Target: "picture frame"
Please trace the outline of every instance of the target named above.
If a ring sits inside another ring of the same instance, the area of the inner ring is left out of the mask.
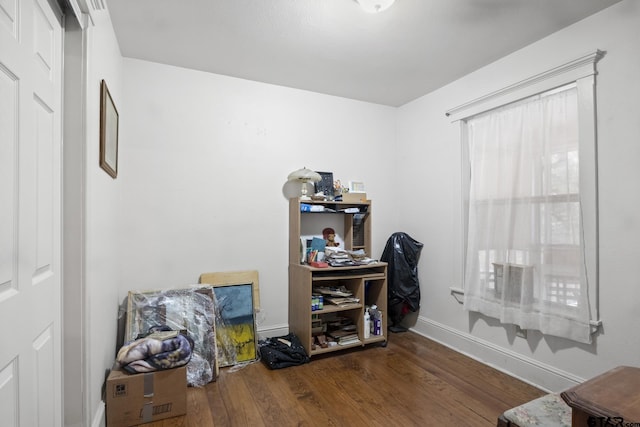
[[[105,79],[101,80],[100,99],[100,155],[99,164],[102,169],[115,180],[117,178],[118,168],[118,145],[119,115],[117,109],[109,91]]]
[[[365,193],[365,185],[363,181],[349,181],[349,193]]]
[[[328,200],[333,200],[334,196],[334,189],[333,172],[324,172],[316,171],[321,177],[320,181],[315,183],[314,187],[315,193],[322,193],[326,196]]]

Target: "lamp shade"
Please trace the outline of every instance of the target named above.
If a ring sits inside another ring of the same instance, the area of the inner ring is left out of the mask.
[[[354,0],[360,5],[362,9],[369,13],[377,13],[382,11],[388,8],[393,4],[395,0]]]
[[[288,181],[316,182],[318,182],[322,179],[320,175],[316,172],[305,167],[305,168],[300,169],[290,173],[288,176]]]
[[[312,182],[317,182],[322,179],[320,174],[305,167],[290,173],[288,176],[288,182],[297,181],[301,183],[301,192],[300,200],[311,200],[307,195],[307,183]]]

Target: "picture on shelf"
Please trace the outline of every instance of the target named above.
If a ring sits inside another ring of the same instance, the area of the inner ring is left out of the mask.
[[[315,194],[323,193],[328,200],[333,200],[334,196],[334,189],[333,172],[322,172],[316,171],[321,176],[321,180],[315,183]]]
[[[349,181],[349,192],[352,193],[365,193],[365,186],[364,182],[360,181]]]

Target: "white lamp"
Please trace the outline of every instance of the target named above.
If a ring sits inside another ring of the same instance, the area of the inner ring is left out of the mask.
[[[320,175],[316,172],[308,169],[306,167],[290,173],[288,176],[288,181],[297,181],[301,182],[301,193],[300,200],[310,200],[310,198],[307,194],[307,183],[312,182],[318,182],[322,179]]]
[[[360,5],[362,9],[369,13],[377,13],[383,11],[388,8],[393,4],[395,0],[353,0]]]

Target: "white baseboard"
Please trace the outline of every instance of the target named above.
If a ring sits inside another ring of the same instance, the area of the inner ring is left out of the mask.
[[[271,325],[267,327],[263,327],[257,328],[257,332],[260,339],[282,336],[289,334],[289,328],[288,324],[282,324],[280,325]]]
[[[419,316],[415,325],[411,330],[491,367],[548,392],[559,392],[585,381],[571,374],[517,353],[507,348],[501,347],[489,342],[426,318]]]
[[[94,415],[91,425],[91,427],[105,427],[106,425],[105,412],[105,405],[103,401],[100,401],[97,409],[95,414]]]

